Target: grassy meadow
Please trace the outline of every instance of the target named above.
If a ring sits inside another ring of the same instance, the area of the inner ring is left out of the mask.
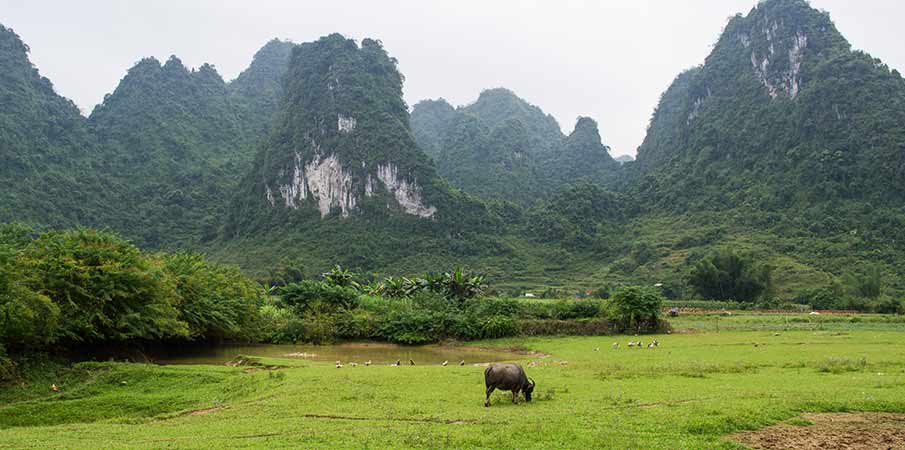
[[[161,366],[121,363],[83,363],[70,367],[32,367],[31,381],[0,390],[0,448],[489,448],[726,448],[743,448],[725,437],[736,431],[757,429],[776,423],[793,421],[803,412],[872,411],[905,412],[905,324],[900,316],[739,313],[727,317],[716,314],[687,315],[672,319],[673,333],[654,336],[619,336],[506,339],[474,342],[467,345],[507,348],[509,359],[520,362],[537,384],[534,402],[512,405],[508,392],[495,392],[491,408],[483,407],[483,367],[474,365],[336,367],[330,362],[261,358],[259,366]],[[660,341],[656,349],[625,347],[628,340]]]

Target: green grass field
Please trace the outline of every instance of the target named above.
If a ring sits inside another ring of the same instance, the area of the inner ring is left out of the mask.
[[[290,366],[271,370],[216,366],[156,366],[114,363],[84,363],[27,384],[0,389],[0,448],[545,448],[743,448],[726,438],[726,434],[793,420],[802,412],[871,411],[905,412],[905,325],[893,316],[820,317],[821,323],[806,315],[766,315],[749,313],[717,318],[712,315],[688,316],[673,320],[674,334],[656,336],[662,345],[655,349],[625,348],[627,340],[650,340],[652,336],[582,337],[514,339],[476,342],[472,345],[514,347],[540,353],[511,353],[537,382],[534,402],[512,405],[508,393],[495,393],[491,408],[483,408],[483,366],[334,367],[333,363],[272,359],[263,360],[264,364]],[[51,382],[61,387],[58,393],[49,392]],[[610,346],[615,340],[623,344],[617,351]]]

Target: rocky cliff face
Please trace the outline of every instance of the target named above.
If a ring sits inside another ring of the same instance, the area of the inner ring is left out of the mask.
[[[331,35],[315,42],[302,44],[293,51],[287,75],[283,109],[271,135],[260,152],[254,174],[246,186],[260,208],[284,209],[301,213],[315,209],[321,218],[333,216],[345,219],[361,213],[364,204],[383,204],[383,209],[423,219],[433,219],[439,210],[432,202],[436,175],[430,161],[418,149],[409,129],[407,108],[401,97],[402,77],[378,41],[366,39],[360,45],[339,35]]]

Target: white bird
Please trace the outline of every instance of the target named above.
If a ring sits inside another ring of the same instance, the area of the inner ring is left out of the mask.
[[[343,366],[340,361],[336,361],[336,368],[342,368]]]
[[[619,344],[618,342],[614,342],[612,345],[612,348],[617,349],[619,348]]]
[[[371,360],[366,361],[365,364],[364,362],[365,366],[370,366],[371,364]]]
[[[354,367],[356,367],[358,364],[355,362],[351,362],[350,361],[349,366]]]
[[[396,362],[392,364],[392,366],[396,366],[397,367],[401,365],[401,361],[399,360],[396,361]]]
[[[447,366],[448,365],[448,361],[449,360],[445,361],[440,365],[444,366]]]
[[[632,341],[629,341],[627,345],[629,347],[634,347],[635,345],[636,344]]]
[[[465,365],[465,361],[463,360],[461,360],[459,364],[460,366],[464,366]]]
[[[648,348],[651,349],[655,348],[654,347],[654,343],[652,342],[648,344]]]

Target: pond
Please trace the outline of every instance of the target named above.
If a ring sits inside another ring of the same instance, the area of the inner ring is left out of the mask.
[[[398,360],[408,365],[410,359],[417,365],[437,365],[447,361],[451,364],[459,364],[462,360],[467,364],[483,363],[519,359],[520,355],[502,350],[493,350],[462,346],[425,345],[419,346],[404,346],[386,343],[346,343],[331,345],[286,345],[264,344],[242,345],[192,346],[158,351],[151,355],[153,362],[160,364],[208,364],[223,365],[240,355],[313,360],[318,361],[335,361],[363,363],[370,360],[374,364],[391,364]]]

